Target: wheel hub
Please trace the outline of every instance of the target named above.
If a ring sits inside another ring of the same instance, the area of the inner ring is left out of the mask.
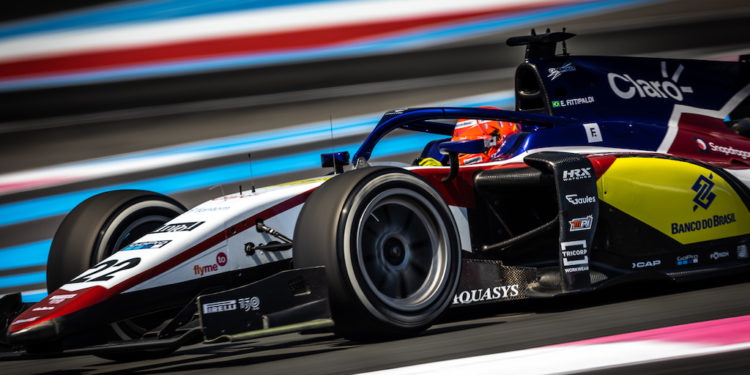
[[[402,239],[395,236],[390,236],[384,241],[383,250],[383,254],[385,259],[390,265],[394,266],[398,266],[403,265],[405,261],[407,256],[407,249]]]

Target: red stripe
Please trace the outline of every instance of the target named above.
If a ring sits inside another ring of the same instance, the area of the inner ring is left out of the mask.
[[[60,177],[44,178],[22,181],[18,182],[4,183],[0,183],[0,193],[4,193],[17,190],[24,189],[28,189],[46,185],[55,184],[61,184],[67,182],[76,180],[77,178],[70,176],[66,176],[64,177]]]
[[[409,31],[429,26],[435,26],[455,22],[546,8],[559,3],[558,1],[551,1],[546,3],[508,7],[446,15],[366,23],[302,30],[262,34],[247,35],[136,47],[100,50],[93,52],[70,54],[44,58],[18,60],[0,64],[0,78],[19,78],[49,74],[72,73],[95,69],[117,68],[129,66],[173,62],[192,59],[205,59],[226,56],[276,52],[336,45]]]
[[[82,309],[91,306],[123,291],[131,288],[168,270],[188,260],[227,239],[247,229],[255,226],[257,220],[270,218],[284,212],[305,202],[314,189],[314,188],[264,210],[223,230],[189,249],[162,263],[128,279],[108,289],[99,286],[95,286],[77,291],[68,291],[60,289],[49,295],[14,319],[14,321],[38,317],[34,321],[11,325],[10,332],[15,332],[27,327],[41,323]],[[50,297],[59,294],[77,294],[75,297],[58,305],[49,304]],[[56,307],[48,313],[39,313],[31,310],[38,307]]]

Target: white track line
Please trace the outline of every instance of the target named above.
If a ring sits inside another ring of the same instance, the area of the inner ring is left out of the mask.
[[[283,136],[277,129],[178,145],[143,151],[15,172],[0,175],[0,195],[10,193],[60,185],[73,182],[120,175],[173,166],[225,156],[304,144],[330,139],[333,135],[337,138],[359,135],[364,136],[370,132],[382,113],[372,113],[364,115],[335,120],[332,124],[328,121],[318,122],[284,128]],[[512,103],[514,93],[510,90],[455,99],[423,105],[428,107],[449,105],[456,106],[477,106],[492,103]]]
[[[372,375],[393,375],[440,374],[453,375],[463,373],[474,375],[493,374],[522,374],[526,375],[561,374],[589,370],[603,369],[627,365],[633,365],[666,360],[707,355],[746,349],[750,349],[750,343],[714,346],[704,344],[655,341],[632,341],[615,343],[545,347],[431,363],[366,373]]]
[[[88,51],[163,44],[195,40],[309,29],[367,22],[390,21],[467,12],[486,9],[510,7],[521,5],[574,3],[582,0],[466,0],[462,1],[444,0],[367,0],[363,1],[343,1],[307,4],[179,18],[166,21],[146,22],[129,25],[104,26],[95,28],[12,37],[0,42],[0,62]]]

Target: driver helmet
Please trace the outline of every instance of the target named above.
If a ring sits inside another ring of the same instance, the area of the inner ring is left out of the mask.
[[[456,141],[480,139],[485,139],[485,152],[478,154],[459,154],[459,165],[466,165],[489,161],[493,155],[497,152],[505,138],[510,135],[521,131],[520,124],[505,121],[485,120],[459,119],[455,127],[451,141]],[[499,109],[494,107],[482,107],[480,108]]]

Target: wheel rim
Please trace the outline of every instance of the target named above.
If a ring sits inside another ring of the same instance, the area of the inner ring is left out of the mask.
[[[432,205],[422,196],[410,190],[402,189],[391,189],[376,196],[365,209],[359,223],[356,250],[360,270],[364,280],[377,299],[394,309],[404,311],[412,311],[421,309],[433,302],[445,286],[443,282],[449,261],[447,240],[444,234],[447,230],[446,225]]]
[[[182,209],[168,202],[148,200],[136,203],[117,215],[114,221],[125,223],[124,227],[117,225],[112,225],[110,230],[106,231],[95,252],[92,265],[102,261],[126,246],[171,220],[182,212]],[[156,313],[136,318],[124,320],[110,324],[115,333],[123,340],[129,340],[139,338],[152,327],[162,322],[165,318],[164,314]],[[159,213],[154,213],[141,217],[137,217],[130,222],[129,215],[135,215],[142,210],[159,210]]]
[[[127,245],[171,220],[171,218],[163,215],[150,215],[136,220],[128,225],[115,239],[113,246],[107,249],[107,253],[102,259],[106,258],[125,247]]]
[[[127,245],[171,220],[170,217],[159,215],[150,215],[136,220],[130,224],[115,238],[114,245],[106,249],[107,254],[102,259],[106,258],[122,249]],[[148,329],[143,327],[149,327],[155,325],[154,321],[162,321],[161,317],[155,318],[147,317],[136,318],[122,321],[116,323],[112,323],[111,326],[119,337],[125,339],[130,339],[142,336]]]

